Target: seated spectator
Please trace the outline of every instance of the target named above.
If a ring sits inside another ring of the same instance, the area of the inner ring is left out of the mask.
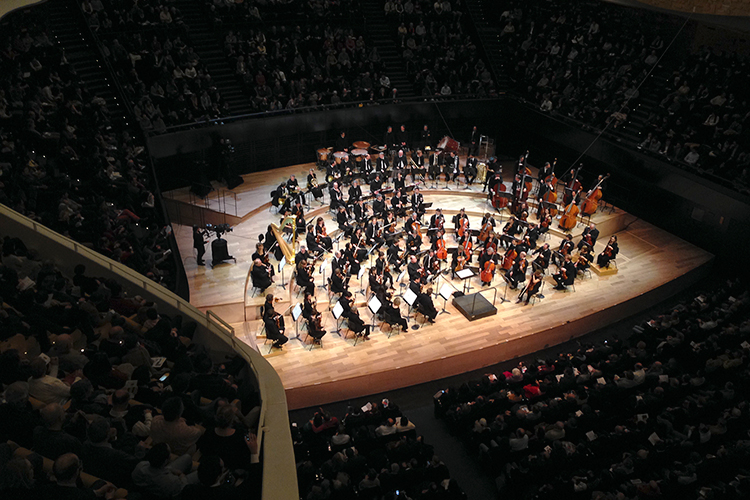
[[[255,435],[240,431],[235,428],[236,412],[235,406],[225,405],[217,410],[215,418],[216,425],[203,434],[198,442],[198,449],[202,454],[219,456],[227,467],[232,470],[241,469],[247,470],[251,464],[258,463],[257,444]]]
[[[107,419],[100,416],[95,416],[88,425],[87,434],[88,440],[82,445],[81,458],[84,464],[84,470],[88,473],[111,482],[120,487],[125,487],[130,484],[132,472],[139,461],[135,456],[113,447],[111,443],[115,435]]]
[[[75,437],[64,430],[66,422],[66,417],[64,409],[58,403],[51,403],[42,408],[40,412],[42,424],[34,429],[32,449],[36,452],[45,457],[54,460],[67,453],[74,453],[78,456],[80,455],[82,446],[80,441]],[[68,428],[74,425],[84,418],[83,413],[76,413],[68,424]]]
[[[157,443],[145,454],[145,460],[138,463],[132,473],[132,477],[134,484],[150,494],[160,497],[173,498],[180,494],[185,486],[198,483],[198,477],[197,472],[191,472],[192,464],[192,457],[188,454],[183,454],[170,463],[171,448],[165,443]]]
[[[47,355],[37,357],[31,364],[31,377],[29,380],[29,395],[42,402],[47,404],[56,403],[65,403],[70,397],[70,387],[61,380],[56,377],[58,366],[57,360],[50,360]]]
[[[115,486],[110,483],[102,482],[93,484],[96,489],[88,489],[80,487],[80,475],[83,469],[81,461],[78,456],[72,453],[66,453],[57,458],[54,462],[52,473],[55,481],[36,488],[34,492],[41,498],[55,498],[63,500],[82,500],[94,498],[111,498],[115,490]]]
[[[162,406],[162,415],[154,416],[151,426],[151,436],[154,443],[167,443],[176,455],[191,454],[196,451],[196,444],[204,431],[202,428],[188,425],[182,415],[184,408],[182,400],[178,397],[173,397],[166,400]]]

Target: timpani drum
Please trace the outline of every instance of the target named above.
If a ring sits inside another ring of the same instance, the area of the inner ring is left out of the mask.
[[[363,157],[368,154],[367,153],[367,149],[363,148],[356,148],[358,149],[353,149],[351,152],[355,159]]]
[[[370,147],[370,143],[363,141],[357,141],[353,143],[354,150],[355,149],[361,149],[368,150]]]
[[[322,163],[327,161],[330,154],[332,150],[332,148],[321,148],[316,151],[317,155],[318,161]]]
[[[338,151],[333,153],[334,158],[338,160],[342,160],[349,154],[343,151]]]
[[[486,163],[482,162],[479,162],[477,168],[477,177],[476,181],[481,184],[485,183],[487,172],[487,167]]]

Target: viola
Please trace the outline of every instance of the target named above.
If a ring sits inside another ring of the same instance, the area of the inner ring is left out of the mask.
[[[577,222],[577,217],[579,213],[579,209],[572,200],[571,202],[566,208],[559,222],[559,227],[564,230],[568,231],[572,229],[576,226]]]
[[[494,275],[495,268],[495,264],[492,260],[488,260],[484,265],[483,269],[480,273],[480,278],[482,282],[489,283],[491,282]]]

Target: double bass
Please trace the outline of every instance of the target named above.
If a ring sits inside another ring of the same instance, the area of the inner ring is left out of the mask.
[[[579,209],[576,205],[574,200],[571,200],[570,204],[566,208],[559,222],[559,227],[564,230],[569,231],[575,227],[577,223],[577,217],[579,213]]]
[[[503,197],[500,193],[506,193],[507,189],[503,182],[499,182],[493,187],[493,191],[491,203],[494,209],[501,209],[506,207],[508,202],[507,198]]]
[[[575,200],[575,193],[579,192],[582,188],[582,184],[580,182],[577,177],[582,167],[582,163],[575,171],[574,175],[571,178],[566,185],[563,200],[563,204],[567,207],[574,198]]]
[[[581,208],[582,213],[587,215],[595,213],[598,208],[598,203],[601,199],[603,195],[602,196],[601,184],[611,176],[608,174],[600,180],[598,182],[587,194]]]

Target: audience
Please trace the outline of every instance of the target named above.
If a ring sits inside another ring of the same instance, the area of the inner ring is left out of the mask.
[[[508,372],[447,389],[435,399],[436,413],[444,418],[452,430],[466,438],[496,480],[502,494],[520,498],[676,498],[700,490],[705,498],[743,498],[749,490],[746,465],[750,448],[747,441],[748,409],[744,396],[749,378],[750,292],[737,281],[728,281],[725,285],[670,308],[665,314],[634,328],[634,333],[625,343],[616,339],[597,345],[582,344],[579,349],[533,366],[520,366],[521,379]],[[538,389],[530,397],[523,394],[530,384]]]
[[[193,460],[223,460],[238,482],[235,494],[248,498],[259,498],[260,484],[258,446],[254,435],[258,425],[259,401],[254,379],[239,356],[215,367],[204,347],[191,341],[196,325],[157,311],[157,305],[137,297],[129,298],[116,281],[88,275],[84,266],[76,266],[72,278],[56,268],[51,261],[41,262],[35,249],[26,247],[20,239],[5,234],[2,250],[5,256],[0,267],[0,374],[4,390],[0,410],[0,438],[32,450],[31,461],[40,456],[59,461],[66,472],[50,485],[43,473],[28,481],[24,478],[25,462],[0,462],[0,495],[25,487],[35,493],[53,489],[62,498],[86,498],[95,492],[59,490],[73,485],[80,469],[101,479],[94,488],[100,496],[113,493],[111,484],[145,493],[151,498],[171,498],[188,485],[198,485],[200,478]],[[162,369],[151,366],[156,357],[166,357]],[[212,430],[204,436],[202,424]],[[131,354],[135,348],[140,353],[135,359]],[[138,367],[126,360],[137,359]],[[48,312],[59,308],[64,314]]]
[[[417,436],[414,425],[387,399],[380,403],[369,403],[362,408],[349,407],[346,416],[340,421],[320,408],[302,428],[292,424],[300,497],[309,499],[326,498],[408,498],[414,500],[439,499],[461,500],[467,497],[450,476],[447,468],[421,436]]]
[[[405,0],[385,0],[384,14],[394,34],[394,40],[407,70],[407,75],[412,82],[415,94],[424,98],[449,98],[453,96],[470,96],[480,98],[496,95],[497,90],[489,69],[481,57],[476,42],[472,39],[469,16],[465,15],[461,0],[446,0],[433,3],[428,0]]]

